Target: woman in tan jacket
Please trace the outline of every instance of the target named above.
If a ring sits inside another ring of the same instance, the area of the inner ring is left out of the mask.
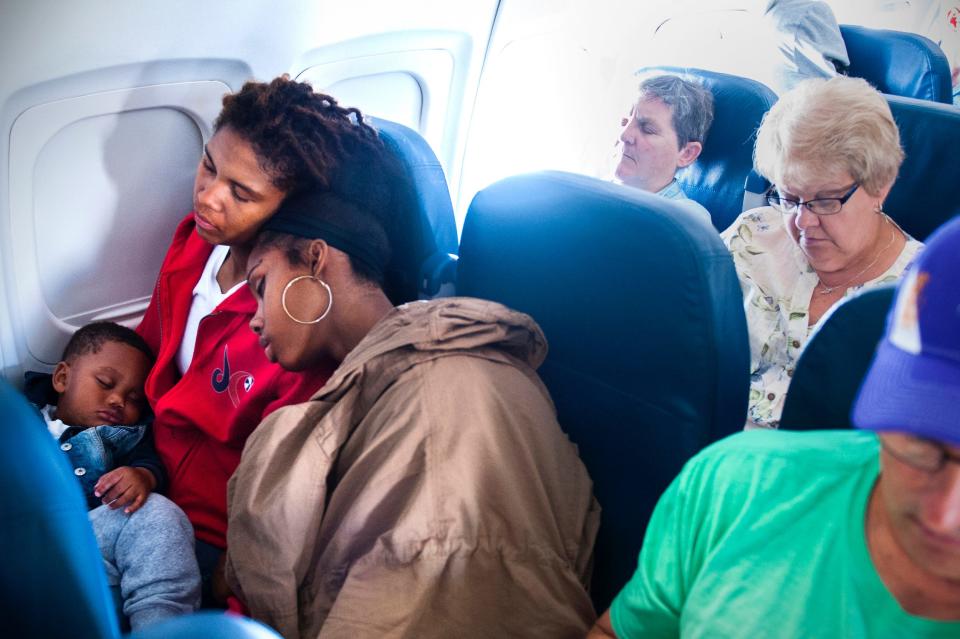
[[[485,300],[454,298],[392,306],[380,286],[389,251],[387,236],[402,182],[378,139],[347,148],[326,186],[288,198],[265,227],[249,259],[248,283],[259,305],[251,324],[269,358],[291,371],[339,363],[328,383],[307,402],[275,411],[250,437],[229,487],[227,582],[253,615],[289,637],[583,637],[595,615],[586,589],[599,514],[586,470],[558,424],[550,397],[534,371],[547,354],[544,336],[532,318]]]

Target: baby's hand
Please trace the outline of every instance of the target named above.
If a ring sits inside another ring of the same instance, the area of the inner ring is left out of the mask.
[[[156,480],[151,472],[143,468],[123,466],[102,475],[94,488],[94,495],[102,499],[102,503],[113,509],[125,507],[124,513],[132,514],[142,506],[151,492],[156,486]]]

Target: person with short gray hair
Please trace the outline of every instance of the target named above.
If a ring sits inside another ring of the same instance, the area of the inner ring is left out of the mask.
[[[680,147],[684,147],[691,142],[703,143],[713,120],[713,97],[711,92],[696,82],[672,75],[661,75],[645,79],[640,85],[640,99],[658,98],[672,108],[672,123],[677,135]]]
[[[622,148],[622,153],[615,172],[617,178],[625,185],[651,192],[676,201],[709,223],[711,215],[702,205],[687,198],[675,176],[676,171],[693,163],[701,153],[706,136],[713,119],[713,96],[709,90],[694,82],[674,75],[660,75],[644,79],[639,86],[639,98],[628,116],[621,121],[624,128],[619,138]]]

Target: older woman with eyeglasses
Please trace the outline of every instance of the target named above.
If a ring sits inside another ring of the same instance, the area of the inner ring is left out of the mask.
[[[857,289],[897,280],[923,245],[905,233],[883,211],[883,203],[893,184],[904,156],[895,122],[885,98],[862,79],[839,77],[828,80],[807,80],[782,96],[765,117],[758,132],[754,156],[756,170],[773,184],[766,196],[769,206],[745,212],[722,235],[735,261],[743,292],[751,349],[751,378],[747,427],[777,427],[791,375],[808,338],[830,308]]]

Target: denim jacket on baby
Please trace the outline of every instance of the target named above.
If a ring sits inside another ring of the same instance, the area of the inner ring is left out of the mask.
[[[86,428],[69,426],[58,436],[58,445],[70,460],[75,475],[80,483],[89,509],[102,505],[101,499],[94,495],[94,487],[102,475],[119,467],[127,466],[144,468],[152,473],[156,480],[157,485],[153,492],[161,492],[165,487],[166,473],[154,447],[148,424],[130,425],[102,425]],[[48,394],[31,393],[31,384],[34,380],[28,379],[26,395],[39,410],[48,427],[57,421],[53,416],[54,406],[45,403],[51,398]]]

